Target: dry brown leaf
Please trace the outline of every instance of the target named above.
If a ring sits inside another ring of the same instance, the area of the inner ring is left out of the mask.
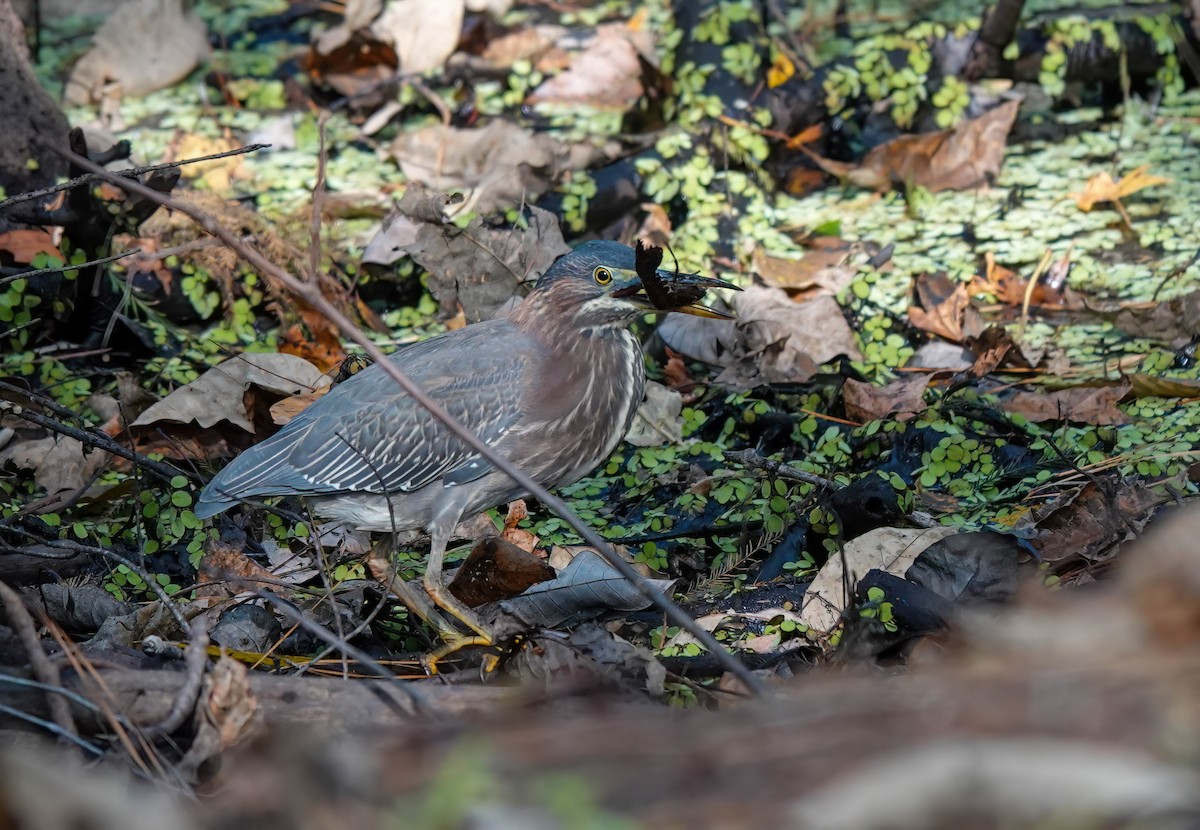
[[[665,209],[660,205],[653,203],[644,203],[639,206],[646,212],[646,216],[643,220],[633,240],[630,240],[631,247],[635,240],[640,240],[651,247],[668,248],[672,233],[672,223]]]
[[[692,358],[725,367],[717,382],[735,389],[749,388],[766,383],[802,382],[812,377],[823,364],[839,356],[861,359],[856,339],[835,299],[827,294],[807,302],[795,303],[779,288],[751,286],[729,298],[737,320],[714,320],[682,315],[669,315],[660,323],[658,331],[666,344],[676,351]]]
[[[255,442],[257,430],[270,427],[270,407],[280,399],[328,386],[331,380],[311,364],[293,355],[273,353],[246,353],[227,360],[149,407],[130,425],[130,433],[141,452],[161,452],[173,458],[208,458],[233,454]]]
[[[1125,333],[1169,344],[1176,349],[1183,346],[1200,334],[1200,290],[1159,302],[1147,308],[1121,308],[1115,313],[1114,325]]]
[[[884,419],[896,412],[898,420],[906,420],[927,408],[922,396],[932,377],[926,374],[916,374],[890,382],[882,387],[850,379],[845,380],[842,392],[847,417],[862,422]]]
[[[44,437],[31,440],[13,439],[0,450],[0,464],[10,463],[17,468],[33,471],[35,483],[49,495],[65,491],[77,490],[87,484],[112,458],[109,454],[98,450],[86,448],[81,442],[67,436],[49,435]]]
[[[12,229],[0,234],[0,252],[6,252],[11,255],[13,264],[29,264],[37,254],[44,253],[60,262],[65,262],[65,257],[55,243],[53,235],[44,229]]]
[[[536,25],[522,28],[490,40],[480,56],[491,65],[502,68],[508,68],[518,61],[524,60],[536,63],[553,48],[555,42],[567,32],[565,28],[553,25]],[[538,71],[544,71],[539,64]]]
[[[420,73],[441,67],[455,50],[460,38],[465,13],[464,0],[389,0],[376,20],[371,24],[371,33],[381,41],[392,45],[398,58],[400,70],[406,73]]]
[[[922,552],[938,541],[956,533],[954,529],[946,527],[915,529],[883,527],[868,532],[846,543],[840,556],[831,556],[823,566],[805,593],[801,611],[801,620],[816,634],[829,634],[838,626],[847,603],[846,585],[853,586],[872,569],[878,569],[903,577]]]
[[[211,724],[216,727],[222,749],[228,749],[240,743],[261,727],[261,717],[257,700],[250,686],[248,668],[232,658],[224,655],[216,661],[206,681],[205,712]]]
[[[508,599],[519,595],[533,585],[555,578],[555,571],[538,556],[504,538],[491,536],[477,542],[447,588],[468,607],[476,607],[485,603]]]
[[[799,260],[773,256],[761,248],[755,250],[751,264],[756,273],[768,284],[782,288],[790,293],[836,294],[853,280],[854,271],[845,265],[851,244],[837,237],[821,237],[810,241],[810,249]]]
[[[1115,181],[1107,171],[1099,173],[1088,180],[1083,192],[1070,194],[1082,211],[1089,212],[1098,204],[1112,201],[1124,213],[1120,200],[1141,190],[1153,186],[1170,183],[1170,179],[1149,174],[1150,165],[1146,164],[1137,168]]]
[[[301,317],[304,321],[311,336],[298,324],[290,326],[282,333],[278,348],[280,353],[293,355],[301,358],[314,365],[323,372],[328,372],[341,365],[347,356],[337,329],[323,315],[306,306],[298,309]]]
[[[367,94],[388,78],[394,77],[399,60],[392,46],[378,41],[366,30],[353,33],[349,41],[323,54],[316,46],[303,58],[302,67],[315,82],[329,86],[340,94],[347,96]]]
[[[974,277],[969,290],[974,294],[979,293],[990,294],[996,297],[997,301],[1006,305],[1018,306],[1023,303],[1027,281],[1015,272],[997,263],[993,252],[989,251],[985,253],[985,273]]]
[[[387,155],[398,163],[407,179],[423,184],[435,192],[462,190],[469,194],[460,205],[450,205],[459,213],[473,209],[482,214],[533,202],[546,191],[558,184],[564,173],[608,162],[619,152],[618,144],[610,141],[562,142],[549,133],[528,130],[509,121],[497,119],[477,128],[446,128],[439,124],[404,132],[387,147]]]
[[[1099,425],[1110,425],[1128,423],[1130,419],[1115,406],[1130,390],[1129,382],[1123,382],[1111,386],[1099,387],[1080,387],[1048,392],[1017,392],[1002,402],[1002,408],[1009,413],[1019,414],[1034,422],[1061,421]]]
[[[251,559],[239,548],[215,542],[203,555],[197,567],[197,597],[232,597],[247,591],[257,590],[260,586],[274,581],[273,574]]]
[[[181,0],[130,0],[112,12],[96,32],[90,50],[74,64],[64,92],[64,99],[71,105],[88,105],[101,99],[104,90],[115,82],[124,96],[142,96],[173,85],[187,76],[210,52],[205,23]]]
[[[243,399],[246,391],[253,386],[281,395],[293,395],[327,386],[330,381],[312,365],[294,356],[275,353],[246,353],[232,358],[207,371],[196,380],[178,389],[145,410],[132,427],[161,427],[166,422],[188,423],[193,421],[202,427],[210,427],[225,420],[253,434],[255,425]]]
[[[284,398],[272,405],[269,410],[273,423],[280,426],[284,426],[327,392],[328,387]]]
[[[428,272],[430,293],[437,299],[444,314],[454,316],[461,310],[466,321],[473,322],[492,318],[517,295],[523,282],[537,279],[561,255],[571,250],[563,241],[557,218],[553,214],[535,207],[529,207],[524,227],[494,228],[477,216],[463,229],[445,220],[445,194],[410,184],[395,213],[386,220],[382,229],[367,246],[362,258],[363,263],[389,265],[407,255]]]
[[[627,110],[642,96],[640,54],[653,50],[649,32],[636,31],[626,24],[614,23],[599,26],[591,43],[573,59],[569,68],[539,85],[526,101],[530,104],[551,103],[581,104],[600,109]]]
[[[964,319],[970,300],[966,284],[953,282],[943,274],[923,274],[917,278],[915,287],[920,306],[909,306],[908,313],[910,320],[917,328],[937,335],[955,343],[961,343],[965,337]]]
[[[634,419],[625,437],[625,441],[634,446],[645,447],[679,443],[682,439],[683,422],[681,416],[683,397],[680,392],[657,382],[648,380],[646,384],[645,398],[639,406]]]
[[[920,186],[932,192],[969,189],[984,184],[998,173],[1003,161],[1007,137],[1015,121],[1020,105],[1020,101],[1010,101],[991,110],[980,117],[963,122],[948,130],[899,137],[874,148],[857,167],[823,158],[804,147],[799,148],[827,172],[867,189],[886,191],[898,186]]]
[[[687,394],[694,391],[696,385],[680,355],[668,347],[665,347],[668,360],[663,369],[663,374],[666,385],[684,394],[686,404]]]
[[[1149,518],[1154,507],[1168,497],[1161,493],[1156,493],[1139,482],[1109,479],[1098,482],[1090,481],[1079,489],[1021,517],[1016,527],[1017,532],[1038,551],[1040,560],[1054,564],[1056,572],[1061,572],[1065,564],[1098,562],[1109,558],[1116,552],[1116,545],[1138,531]]]
[[[1034,347],[1015,339],[1010,331],[1002,325],[995,324],[988,327],[981,332],[967,337],[966,345],[977,356],[972,368],[972,373],[977,377],[983,377],[1002,365],[1012,368],[1032,369],[1040,366],[1047,349]]]

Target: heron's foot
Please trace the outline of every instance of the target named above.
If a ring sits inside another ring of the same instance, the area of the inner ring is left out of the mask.
[[[441,579],[431,579],[427,577],[425,584],[426,590],[434,604],[472,631],[474,635],[439,630],[439,634],[445,643],[443,647],[432,653],[426,661],[426,666],[431,674],[437,674],[437,663],[448,655],[467,647],[478,646],[489,647],[495,644],[496,638],[480,618],[473,611],[452,595]],[[490,653],[484,656],[483,668],[485,672],[492,672],[498,667],[499,659],[497,655]]]
[[[490,637],[458,634],[453,637],[448,637],[442,633],[445,644],[425,657],[422,662],[429,675],[436,675],[440,673],[439,663],[447,657],[465,648],[476,647],[490,647],[494,644]],[[482,666],[484,672],[489,673],[495,671],[499,664],[499,656],[492,653],[484,654]]]
[[[478,615],[450,593],[449,589],[441,581],[427,578],[425,582],[426,591],[435,605],[457,620],[480,637],[486,639],[490,645],[494,640],[493,635]]]

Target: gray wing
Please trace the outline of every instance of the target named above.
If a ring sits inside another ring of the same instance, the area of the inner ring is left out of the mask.
[[[243,453],[215,477],[202,493],[195,510],[201,519],[221,511],[238,500],[273,495],[327,495],[353,492],[386,493],[411,492],[437,481],[458,485],[482,476],[492,468],[480,455],[452,434],[379,367],[374,365],[336,386],[275,435]],[[390,357],[433,398],[492,447],[498,445],[518,421],[529,361],[535,359],[536,347],[506,321],[492,321],[414,345]]]

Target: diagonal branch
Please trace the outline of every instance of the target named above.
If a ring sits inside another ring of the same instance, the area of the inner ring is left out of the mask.
[[[591,546],[595,547],[608,562],[636,587],[645,599],[660,609],[670,622],[684,629],[721,661],[725,668],[756,694],[765,691],[762,682],[743,664],[666,595],[651,584],[618,555],[598,533],[585,523],[560,499],[549,492],[520,467],[497,452],[429,396],[391,360],[322,294],[318,285],[303,281],[269,260],[208,214],[192,205],[157,192],[140,183],[109,172],[99,165],[66,149],[59,149],[60,153],[79,166],[125,190],[188,216],[206,231],[220,239],[254,268],[278,281],[337,326],[343,335],[363,348],[402,389],[443,424],[447,429],[560,517]]]

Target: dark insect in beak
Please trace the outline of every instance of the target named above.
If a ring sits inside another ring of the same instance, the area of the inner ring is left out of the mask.
[[[716,288],[741,289],[723,280],[692,274],[670,273],[659,268],[663,258],[662,248],[655,246],[646,246],[639,240],[636,245],[635,268],[642,284],[615,292],[614,296],[633,296],[643,292],[651,307],[658,311],[687,313],[693,315],[728,319],[730,315],[714,311],[698,304],[708,290]]]

